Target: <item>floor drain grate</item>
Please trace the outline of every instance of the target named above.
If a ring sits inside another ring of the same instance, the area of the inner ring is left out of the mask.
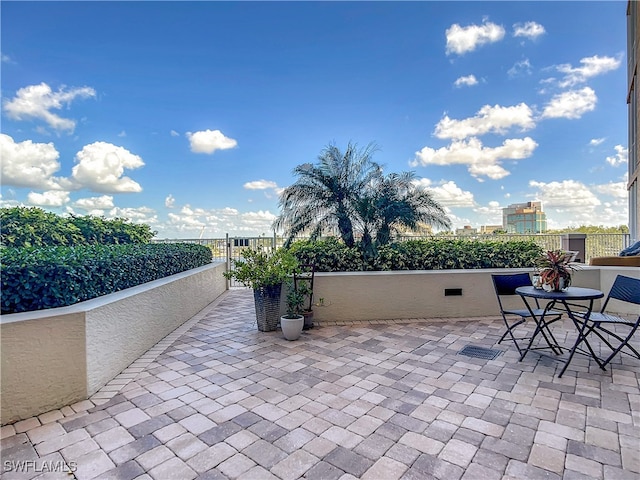
[[[459,354],[471,357],[485,359],[490,360],[494,359],[502,353],[500,350],[495,350],[487,348],[469,345],[468,344],[457,353]]]

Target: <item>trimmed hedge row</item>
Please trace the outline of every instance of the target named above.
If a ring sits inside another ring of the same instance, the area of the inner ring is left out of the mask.
[[[133,224],[129,220],[121,218],[108,219],[91,215],[83,216],[70,215],[63,217],[36,207],[13,207],[9,208],[0,208],[0,242],[3,246],[16,247],[73,246],[71,245],[149,243],[155,234],[147,224]]]
[[[404,241],[383,246],[378,249],[378,255],[373,259],[366,260],[358,247],[349,248],[335,238],[318,241],[305,240],[294,242],[289,249],[301,263],[314,263],[317,271],[331,272],[342,271],[434,270],[447,269],[514,268],[531,268],[542,253],[542,249],[532,241],[485,241],[438,239]]]
[[[0,248],[0,262],[2,266],[1,291],[1,313],[6,314],[67,306],[205,265],[213,261],[210,249],[202,245],[184,243],[164,244],[86,245],[70,247],[10,248]]]

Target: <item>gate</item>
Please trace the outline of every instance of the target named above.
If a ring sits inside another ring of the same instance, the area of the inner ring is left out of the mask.
[[[261,236],[257,237],[239,237],[241,236],[230,237],[227,233],[226,238],[226,254],[227,270],[232,269],[232,261],[242,259],[242,254],[245,249],[263,249],[267,251],[272,251],[277,247],[276,236],[270,237]],[[243,285],[234,279],[228,280],[230,288],[239,287],[243,287]]]

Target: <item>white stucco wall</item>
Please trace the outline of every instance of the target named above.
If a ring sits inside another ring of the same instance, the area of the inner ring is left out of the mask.
[[[139,286],[67,307],[0,316],[0,353],[2,366],[0,392],[0,423],[4,424],[37,415],[89,397],[164,337],[213,301],[226,290],[226,280],[222,275],[226,267],[223,262],[198,268]]]
[[[5,323],[5,318],[24,314],[7,315],[2,317],[0,328],[0,355],[1,359],[0,400],[0,423],[4,424],[55,409],[86,398],[86,366],[85,333],[84,316],[82,312],[78,312],[40,318],[26,318],[13,322]]]
[[[88,396],[93,394],[155,344],[218,297],[226,288],[226,279],[221,275],[225,270],[225,265],[221,263],[214,266],[206,266],[178,274],[97,299],[92,300],[93,304],[87,306],[86,315],[87,388]]]
[[[364,272],[316,273],[314,283],[314,319],[320,321],[345,321],[417,318],[464,318],[500,315],[490,274],[500,274],[531,271],[527,269],[481,269],[479,270],[442,270],[420,271]],[[598,268],[586,267],[574,273],[573,285],[600,289],[600,278]],[[445,296],[445,289],[462,289],[462,296]],[[513,306],[522,307],[522,300],[518,297],[514,297]],[[324,306],[317,305],[323,298]]]

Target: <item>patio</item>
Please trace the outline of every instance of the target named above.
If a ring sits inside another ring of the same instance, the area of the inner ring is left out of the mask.
[[[562,364],[532,352],[520,363],[512,344],[495,345],[504,328],[499,317],[460,320],[422,319],[341,324],[323,322],[294,343],[283,339],[280,332],[261,333],[256,330],[252,293],[245,289],[232,289],[150,350],[89,400],[2,427],[2,478],[153,479],[367,479],[604,479],[640,479],[640,362],[624,355],[604,372],[586,358],[576,357],[561,380],[555,376]],[[501,350],[499,357],[488,360],[458,354],[466,344]],[[568,324],[555,328],[556,338],[570,343],[574,328]],[[74,471],[73,477],[62,471],[67,467]]]

